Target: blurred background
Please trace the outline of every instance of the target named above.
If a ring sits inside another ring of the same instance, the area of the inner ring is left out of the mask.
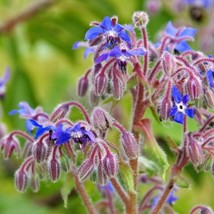
[[[209,25],[214,21],[213,8],[202,8],[195,14],[190,6],[183,4],[182,0],[171,1],[113,0],[36,0],[0,0],[0,74],[3,75],[7,66],[11,71],[11,77],[8,83],[5,97],[1,102],[1,121],[6,124],[8,131],[24,128],[24,120],[18,120],[18,116],[9,116],[8,112],[16,108],[20,101],[26,101],[34,108],[40,104],[46,112],[51,112],[56,105],[62,102],[74,99],[87,105],[87,99],[76,97],[77,79],[91,66],[92,62],[90,56],[84,61],[83,54],[84,49],[72,50],[72,46],[76,41],[84,40],[84,35],[87,30],[91,21],[101,21],[103,17],[117,15],[121,24],[130,23],[133,12],[139,10],[147,10],[150,16],[150,21],[148,26],[149,38],[152,42],[157,42],[159,31],[165,28],[168,21],[172,20],[174,24],[179,25],[191,26],[199,29],[195,43],[191,43],[192,47],[197,50],[203,49],[207,54],[214,54],[213,44],[214,33]],[[63,185],[63,180],[55,184],[42,182],[39,193],[32,193],[30,190],[23,194],[17,193],[14,186],[14,172],[22,161],[14,158],[10,161],[0,161],[0,214],[27,213],[35,214],[60,213],[72,213],[81,214],[85,212],[80,199],[74,190],[70,192],[67,209],[65,208],[60,192]],[[192,186],[175,192],[179,199],[174,206],[177,213],[187,213],[196,204],[208,204],[214,209],[213,195],[214,191],[213,175],[209,173],[196,173],[192,167],[188,166],[184,173]],[[179,140],[181,135],[181,129],[180,125],[174,125],[170,131],[173,139]],[[154,125],[155,133],[164,143],[164,139],[161,133],[168,133],[167,127],[158,127]],[[127,110],[126,103],[122,103],[124,110],[121,114],[125,114]],[[89,189],[88,190],[92,197],[99,197]],[[169,151],[169,159],[173,160]],[[129,123],[129,118],[124,122]]]

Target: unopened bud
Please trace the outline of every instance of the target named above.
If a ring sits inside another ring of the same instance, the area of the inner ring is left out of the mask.
[[[47,144],[42,141],[38,141],[36,142],[35,142],[32,148],[32,152],[34,159],[35,160],[39,163],[43,162],[47,157],[48,155],[49,150]]]
[[[17,191],[22,192],[26,191],[28,184],[28,180],[27,173],[22,169],[18,169],[15,174],[15,186],[17,190]]]
[[[160,103],[158,107],[158,111],[160,115],[160,119],[163,120],[168,120],[169,118],[170,111],[172,103],[171,102],[170,97],[164,97],[164,99],[160,100]]]
[[[194,79],[190,77],[186,84],[186,89],[187,93],[190,97],[193,101],[194,100],[200,97],[203,93],[203,89],[202,84],[200,79],[196,77]]]
[[[61,173],[61,168],[60,163],[58,159],[59,158],[52,157],[48,162],[48,169],[49,177],[51,181],[56,182],[59,180]]]
[[[204,91],[207,93],[204,93],[205,98],[207,106],[211,108],[214,108],[214,100],[213,91],[209,88],[205,86],[204,87]]]
[[[88,78],[84,76],[85,77],[80,78],[78,84],[78,96],[82,97],[83,96],[87,93],[88,87]]]
[[[38,192],[39,188],[39,184],[40,184],[38,176],[34,175],[33,174],[30,178],[30,186],[33,192]]]
[[[94,81],[95,90],[95,94],[99,96],[105,93],[105,89],[106,91],[108,81],[106,75],[103,73],[101,72],[95,76]]]
[[[105,170],[108,177],[113,177],[117,175],[118,171],[118,161],[115,155],[114,155],[110,153],[108,155],[108,152],[103,160],[103,166]]]
[[[111,117],[106,111],[99,107],[96,107],[92,113],[92,122],[95,128],[101,130],[101,131],[105,131],[112,126],[112,119]]]
[[[133,16],[132,18],[135,26],[138,27],[145,28],[147,25],[149,21],[149,17],[147,13],[142,11],[137,11],[139,12],[134,12]]]
[[[119,100],[123,95],[124,93],[125,86],[124,81],[118,70],[115,70],[115,72],[113,72],[112,87],[112,92],[115,98]]]
[[[106,172],[103,166],[103,164],[101,161],[98,166],[97,173],[97,177],[99,185],[103,186],[106,185],[108,180]]]
[[[174,58],[173,55],[172,56],[169,52],[165,51],[163,54],[162,61],[163,68],[164,70],[167,74],[171,74],[172,72],[176,70],[176,63]]]
[[[99,101],[99,96],[96,95],[94,91],[91,91],[90,95],[90,99],[91,103],[93,106],[97,106]]]
[[[78,173],[80,179],[83,180],[87,179],[92,173],[94,169],[94,165],[93,160],[89,159],[88,159],[84,161],[79,168]]]
[[[123,132],[125,133],[122,133],[121,139],[122,145],[126,154],[127,155],[129,159],[136,159],[138,156],[138,145],[136,140],[132,133],[128,132]]]

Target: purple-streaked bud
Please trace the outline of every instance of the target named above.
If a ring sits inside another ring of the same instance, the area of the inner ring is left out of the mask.
[[[43,162],[47,157],[49,152],[49,149],[47,145],[44,141],[38,140],[40,141],[37,141],[33,144],[32,151],[33,156],[35,160],[39,163]]]
[[[90,95],[90,99],[91,103],[93,106],[97,106],[99,101],[99,96],[96,95],[94,91],[91,91]]]
[[[83,180],[87,179],[92,173],[94,169],[94,163],[92,159],[88,159],[84,161],[79,168],[78,173],[80,179]]]
[[[176,63],[174,58],[173,55],[172,55],[168,52],[165,51],[163,54],[162,58],[162,62],[163,68],[166,74],[170,74],[174,71],[176,70]]]
[[[204,86],[204,89],[205,93],[204,94],[206,103],[208,107],[213,108],[214,108],[214,100],[213,91],[208,87]]]
[[[59,180],[61,173],[61,168],[59,159],[56,157],[52,157],[48,162],[48,169],[49,177],[52,182],[57,182]]]
[[[169,115],[171,107],[172,107],[172,103],[169,96],[164,97],[161,101],[160,99],[160,103],[158,107],[158,110],[160,117],[161,120],[167,120],[169,119]]]
[[[136,13],[135,11],[132,17],[133,22],[135,26],[141,28],[145,28],[147,25],[149,21],[149,17],[147,13],[143,11],[137,11]]]
[[[29,181],[30,187],[31,188],[33,192],[38,192],[40,184],[39,179],[40,178],[36,175],[32,175],[30,178],[30,183]]]
[[[200,97],[203,93],[203,89],[201,81],[198,77],[193,77],[195,78],[190,77],[187,82],[185,87],[186,87],[187,94],[189,95],[192,100],[194,100]]]
[[[104,159],[103,160],[103,166],[106,173],[108,177],[113,177],[117,175],[118,171],[118,160],[115,155],[111,154],[112,153],[107,153]]]
[[[103,186],[107,184],[108,179],[107,174],[105,170],[102,162],[100,162],[98,166],[97,173],[97,177],[99,185]]]
[[[194,139],[191,133],[190,132],[187,136],[187,153],[194,167],[195,165],[196,167],[200,165],[204,162],[204,157],[202,149],[200,142],[200,139]]]
[[[123,132],[121,138],[122,145],[126,154],[129,159],[136,159],[138,156],[138,145],[136,140],[132,133],[128,132]]]
[[[15,174],[15,186],[17,190],[17,191],[22,192],[26,191],[28,184],[28,177],[26,172],[22,169],[18,169]]]
[[[119,100],[123,95],[124,93],[125,86],[123,78],[119,71],[115,69],[114,73],[113,71],[112,84],[112,92],[115,98]]]
[[[33,144],[31,141],[26,141],[25,146],[24,144],[23,155],[24,159],[25,159],[31,155],[32,154],[32,150]]]
[[[20,145],[18,140],[15,136],[11,135],[10,135],[8,136],[7,136],[0,141],[0,149],[3,151],[4,159],[9,159],[14,151],[15,151],[16,155],[19,156],[21,155],[21,150]]]
[[[95,94],[99,96],[105,93],[106,87],[107,89],[108,80],[106,76],[103,72],[101,72],[94,77],[94,82]]]
[[[82,76],[79,80],[78,85],[78,96],[82,97],[87,93],[88,87],[88,79],[85,75],[83,78]]]
[[[98,107],[94,108],[94,109],[92,113],[92,120],[93,126],[97,129],[102,130],[100,131],[105,131],[112,126],[112,119],[111,117],[106,111],[99,107]]]

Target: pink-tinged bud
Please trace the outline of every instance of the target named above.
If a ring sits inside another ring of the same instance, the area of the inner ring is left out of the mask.
[[[88,87],[88,79],[85,75],[84,77],[80,78],[78,84],[78,96],[82,97],[83,96],[87,93]]]
[[[200,79],[196,77],[192,78],[189,78],[186,84],[186,89],[187,93],[190,97],[193,101],[194,100],[200,97],[203,93],[203,89],[202,84]]]
[[[191,133],[190,132],[187,136],[187,153],[194,167],[195,165],[196,167],[200,165],[204,162],[204,157],[201,145],[200,144],[200,140],[198,139],[199,140],[194,139]]]
[[[93,172],[94,168],[94,164],[92,159],[88,159],[84,161],[79,168],[78,173],[80,179],[83,180],[87,179]]]
[[[22,192],[26,191],[28,184],[28,177],[26,172],[22,169],[18,169],[15,174],[15,186],[17,190],[17,191]]]
[[[213,91],[207,87],[205,86],[204,85],[205,91],[205,93],[204,94],[206,103],[209,108],[214,108],[214,100]]]
[[[136,13],[135,11],[132,17],[133,22],[135,26],[141,28],[145,28],[147,25],[149,21],[149,17],[147,13],[142,11],[137,11]]]
[[[107,184],[108,178],[102,162],[100,162],[98,166],[97,173],[97,177],[99,185],[104,186]]]
[[[115,155],[111,154],[112,153],[107,153],[104,159],[103,160],[103,166],[108,177],[113,177],[117,175],[118,171],[118,160]]]
[[[21,150],[20,145],[18,139],[14,136],[10,135],[8,136],[4,137],[6,138],[1,139],[0,144],[0,149],[3,151],[4,159],[9,159],[14,151],[18,157],[21,155]]]
[[[93,106],[97,106],[99,101],[99,96],[96,95],[94,91],[91,91],[90,95],[90,99],[91,103]]]
[[[31,188],[33,192],[38,192],[40,184],[39,179],[39,177],[35,175],[32,175],[30,178],[30,188]]]
[[[23,155],[24,159],[25,159],[31,155],[32,153],[32,151],[33,143],[29,141],[27,141],[24,146],[23,153]]]
[[[60,162],[58,158],[52,157],[48,162],[48,169],[49,177],[52,182],[57,182],[59,180],[61,173],[61,169]]]
[[[94,77],[94,83],[95,93],[98,97],[99,96],[105,93],[106,87],[107,89],[108,80],[105,74],[101,72]]]
[[[115,98],[119,100],[122,96],[123,96],[125,87],[124,80],[122,76],[118,70],[116,70],[113,72],[112,87],[112,92]]]
[[[129,159],[136,159],[138,156],[138,145],[135,138],[132,133],[128,132],[123,132],[121,138],[122,145],[126,154]]]
[[[42,161],[46,160],[47,157],[49,152],[49,149],[47,145],[44,141],[36,141],[33,145],[32,149],[32,153],[35,161],[36,160],[39,163],[44,162]]]
[[[111,117],[106,111],[99,107],[98,107],[94,108],[94,109],[92,113],[92,120],[93,126],[97,129],[102,130],[100,131],[105,131],[112,126],[112,119]]]
[[[166,73],[166,74],[170,74],[173,73],[174,70],[175,72],[176,68],[176,64],[173,54],[172,56],[169,52],[165,52],[163,53],[162,62],[163,68]]]
[[[160,101],[158,108],[158,111],[160,116],[160,120],[168,120],[169,118],[169,116],[170,110],[172,106],[172,101],[171,103],[170,97],[165,97],[161,100]]]
[[[6,135],[7,131],[6,126],[2,123],[0,123],[0,139],[4,137]]]

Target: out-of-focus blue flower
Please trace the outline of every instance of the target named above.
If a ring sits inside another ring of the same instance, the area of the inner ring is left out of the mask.
[[[63,124],[61,124],[57,126],[55,131],[53,132],[52,137],[53,140],[56,140],[55,144],[58,145],[60,145],[66,143],[70,140],[71,137],[70,132],[70,128],[68,128],[64,130],[63,129]]]
[[[119,40],[122,40],[126,42],[130,45],[131,45],[131,41],[129,36],[127,32],[125,30],[126,27],[121,25],[117,23],[117,18],[115,17],[111,18],[106,16],[101,23],[97,26],[93,27],[86,32],[85,37],[86,40],[93,40],[97,38],[98,37],[104,37],[101,39],[105,39],[109,48],[113,48],[117,44]]]
[[[212,70],[208,70],[206,74],[208,84],[210,88],[213,88],[214,86],[214,71]]]
[[[174,105],[171,109],[170,112],[170,116],[173,117],[173,120],[178,123],[183,124],[185,115],[189,116],[191,118],[195,117],[194,116],[194,109],[190,108],[187,107],[187,103],[189,100],[189,96],[187,95],[182,96],[182,94],[181,94],[176,86],[173,86],[172,91],[172,96],[174,99]]]
[[[30,119],[29,122],[30,123],[32,124],[31,128],[33,127],[37,128],[37,130],[35,135],[35,139],[36,139],[46,132],[46,131],[55,130],[55,127],[53,126],[44,126],[39,124],[39,123],[32,119]]]
[[[173,205],[178,199],[178,197],[174,196],[174,192],[176,191],[172,190],[169,195],[166,201],[166,203],[171,204],[169,205]],[[152,208],[155,207],[159,200],[159,196],[155,196],[152,201],[151,206]]]
[[[5,86],[8,81],[10,77],[10,72],[9,68],[6,68],[4,76],[0,79],[0,97],[3,98],[4,98],[5,93],[6,89],[6,87]]]
[[[190,6],[202,7],[206,9],[208,9],[214,5],[214,0],[184,0],[185,4],[189,5]]]
[[[174,45],[174,50],[176,50],[180,52],[183,52],[187,50],[191,50],[191,48],[187,43],[186,41],[190,40],[194,40],[195,32],[196,34],[197,30],[193,28],[189,27],[182,27],[176,28],[171,24],[173,23],[169,22],[168,23],[165,29],[164,34],[166,37],[170,38],[170,44],[173,45]]]
[[[117,46],[118,47],[114,47],[110,52],[102,54],[97,58],[95,62],[98,63],[100,63],[105,60],[109,58],[110,57],[115,58],[118,62],[118,64],[121,70],[124,71],[126,70],[127,61],[133,56],[142,56],[146,54],[146,51],[145,51],[141,48],[130,50],[126,48],[120,48]]]
[[[87,57],[90,53],[94,53],[94,47],[89,46],[89,43],[88,42],[78,41],[77,42],[76,41],[72,47],[72,49],[76,49],[81,47],[85,47],[84,55],[84,59],[88,58]]]
[[[69,129],[69,131],[71,134],[71,138],[75,141],[73,142],[78,143],[83,146],[80,148],[84,148],[87,143],[88,142],[92,143],[95,142],[95,138],[94,134],[90,131],[85,129],[86,128],[80,125],[82,124],[78,123],[73,127]]]

